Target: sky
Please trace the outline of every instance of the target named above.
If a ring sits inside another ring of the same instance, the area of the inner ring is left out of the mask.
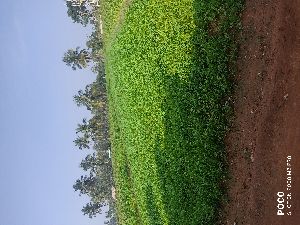
[[[67,10],[63,0],[0,0],[0,47],[1,51],[0,56],[0,154],[0,225],[102,225],[104,220],[104,214],[92,219],[82,215],[81,208],[87,202],[87,198],[81,197],[73,190],[72,185],[84,172],[79,168],[79,163],[88,152],[81,151],[74,146],[75,132],[77,125],[85,117],[90,116],[85,109],[78,108],[73,101],[73,97],[77,92],[95,79],[95,75],[88,70],[74,71],[62,62],[63,53],[70,48],[83,47],[91,28],[85,28],[79,24],[74,24],[67,15]]]

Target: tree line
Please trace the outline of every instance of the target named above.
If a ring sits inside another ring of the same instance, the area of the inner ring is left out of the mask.
[[[76,133],[77,136],[73,143],[81,150],[90,149],[92,153],[87,154],[85,158],[81,161],[80,166],[85,173],[80,178],[76,180],[73,189],[79,192],[79,196],[83,194],[89,196],[90,201],[82,208],[83,215],[87,215],[91,218],[102,212],[102,207],[107,206],[106,216],[107,220],[105,224],[113,225],[117,224],[116,203],[112,195],[112,189],[114,185],[112,170],[112,163],[110,153],[110,148],[108,116],[108,108],[105,75],[103,51],[103,44],[102,35],[98,28],[101,21],[96,20],[99,13],[99,8],[87,0],[77,0],[69,1],[65,0],[67,8],[67,13],[73,22],[82,24],[83,26],[92,25],[93,30],[86,42],[86,48],[77,47],[66,51],[63,56],[63,62],[74,70],[86,68],[90,65],[93,72],[97,74],[95,81],[87,85],[84,90],[79,90],[74,97],[74,101],[78,107],[84,107],[92,114],[90,119],[83,118],[81,123],[77,124]]]

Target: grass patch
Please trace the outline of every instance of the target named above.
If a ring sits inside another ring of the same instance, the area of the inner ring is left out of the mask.
[[[100,10],[103,17],[104,22],[104,26],[105,34],[104,32],[105,37],[103,37],[107,40],[109,40],[109,38],[112,33],[114,28],[115,28],[119,21],[119,14],[122,8],[122,7],[124,0],[106,0],[101,2],[101,8]]]
[[[224,99],[231,91],[229,64],[235,58],[235,46],[231,34],[238,23],[238,14],[241,8],[241,1],[231,0],[224,1],[218,0],[199,1],[185,0],[149,0],[131,1],[131,4],[119,4],[120,0],[110,1],[104,0],[102,9],[104,20],[106,67],[109,103],[110,124],[114,173],[116,184],[119,224],[154,224],[186,225],[213,224],[217,218],[217,208],[223,193],[219,183],[224,176],[224,146],[223,139],[227,123],[227,118],[230,108]],[[122,21],[117,19],[119,11],[126,12]]]

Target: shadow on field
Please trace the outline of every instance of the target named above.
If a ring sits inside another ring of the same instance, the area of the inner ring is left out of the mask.
[[[228,67],[230,61],[234,60],[235,50],[231,37],[229,33],[236,24],[238,12],[240,8],[236,1],[226,1],[226,5],[221,1],[211,1],[205,3],[195,0],[194,7],[194,17],[197,27],[192,39],[194,47],[193,52],[193,64],[187,79],[183,80],[178,76],[165,73],[164,87],[165,97],[163,105],[165,134],[163,138],[157,137],[156,142],[155,157],[159,174],[165,208],[170,224],[187,224],[191,225],[212,224],[217,220],[218,207],[224,191],[220,186],[222,179],[226,174],[224,158],[225,154],[223,140],[227,125],[230,108],[224,99],[230,94],[231,86],[228,77],[231,73]],[[160,64],[160,69],[164,71],[164,65]],[[162,224],[158,219],[156,224]]]

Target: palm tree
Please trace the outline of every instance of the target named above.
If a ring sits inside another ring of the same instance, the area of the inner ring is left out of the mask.
[[[63,62],[64,62],[74,70],[76,70],[76,68],[83,69],[81,68],[86,68],[91,59],[90,53],[85,49],[80,50],[80,49],[78,46],[75,50],[73,49],[69,49],[65,54],[64,52]]]

